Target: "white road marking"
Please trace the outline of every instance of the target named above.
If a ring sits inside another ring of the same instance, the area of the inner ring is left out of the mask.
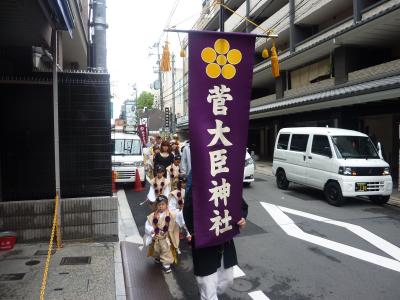
[[[343,222],[336,221],[303,212],[290,209],[263,202],[260,202],[275,221],[288,235],[317,245],[345,254],[395,271],[400,272],[400,261],[378,255],[350,246],[306,233],[295,224],[283,211],[315,220],[343,227],[348,229],[355,233],[377,247],[393,257],[397,256],[399,251],[397,247],[384,240],[365,229],[359,226]],[[381,243],[381,239],[384,243],[380,245],[375,243]],[[394,253],[388,253],[392,250],[395,250]]]
[[[254,291],[247,294],[254,300],[270,300],[270,298],[269,298],[261,291]]]
[[[390,243],[371,232],[365,229],[360,226],[344,222],[338,221],[333,220],[308,213],[280,206],[277,206],[283,211],[292,214],[315,220],[334,225],[345,228],[362,238],[381,250],[394,258],[400,262],[400,248]]]
[[[236,264],[233,268],[233,275],[234,279],[237,278],[245,276],[245,274]]]

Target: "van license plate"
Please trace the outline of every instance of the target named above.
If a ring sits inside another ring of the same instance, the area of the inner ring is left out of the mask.
[[[355,186],[355,191],[368,191],[368,187],[367,183],[356,183]]]

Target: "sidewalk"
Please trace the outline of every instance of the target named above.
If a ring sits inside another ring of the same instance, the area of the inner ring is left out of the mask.
[[[64,242],[63,247],[52,255],[49,270],[45,295],[45,299],[57,300],[59,299],[74,300],[78,299],[105,300],[115,299],[119,300],[132,299],[141,292],[145,294],[155,277],[146,279],[145,283],[146,287],[143,290],[143,280],[131,280],[137,270],[139,264],[137,260],[132,268],[132,260],[135,253],[138,259],[144,260],[146,251],[141,251],[143,242],[133,217],[124,190],[118,190],[118,202],[119,242],[90,242],[86,241]],[[11,251],[0,251],[0,300],[23,299],[39,299],[41,283],[47,254],[48,244],[44,243],[20,244],[19,241]],[[61,264],[65,258],[72,258],[76,260],[65,264]],[[152,290],[158,294],[158,299],[163,299],[160,289]],[[142,297],[139,299],[156,299],[154,298]],[[163,277],[157,281],[165,281]]]
[[[64,247],[55,253],[52,257],[49,269],[45,298],[53,300],[69,299],[73,300],[80,299],[115,299],[114,264],[114,249],[118,243],[81,243],[77,242],[71,243],[66,242]],[[19,244],[17,243],[12,251],[0,251],[0,299],[8,300],[15,299],[39,299],[41,283],[47,252],[48,244]],[[71,258],[75,258],[75,261],[69,261],[68,264],[61,264],[65,258]]]
[[[255,163],[256,167],[255,172],[258,173],[269,176],[273,176],[272,171],[272,162],[268,161],[256,161]],[[399,206],[400,208],[400,191],[393,189],[393,191],[390,199],[388,203],[390,205]]]

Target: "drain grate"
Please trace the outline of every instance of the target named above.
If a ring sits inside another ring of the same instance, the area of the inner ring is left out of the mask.
[[[83,256],[79,257],[63,257],[60,263],[60,265],[79,265],[90,264],[91,262],[91,256]]]
[[[13,273],[9,274],[0,274],[0,281],[11,281],[22,280],[26,273]]]
[[[34,254],[34,256],[46,256],[48,254],[48,250],[37,250]],[[52,250],[51,253],[51,255],[54,255],[56,252],[56,250]]]

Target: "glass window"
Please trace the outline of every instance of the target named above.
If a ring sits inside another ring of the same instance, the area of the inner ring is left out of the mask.
[[[140,140],[124,139],[115,139],[117,140],[113,140],[114,155],[141,155],[141,144]]]
[[[282,149],[286,150],[288,149],[288,145],[290,134],[280,134],[280,135],[278,140],[277,149]]]
[[[369,138],[364,136],[332,136],[332,140],[334,145],[335,150],[339,158],[363,158],[367,159],[370,158],[379,159],[379,156],[377,152],[375,147]]]
[[[312,144],[312,148],[311,152],[315,154],[321,155],[329,157],[332,157],[332,154],[329,142],[328,137],[324,135],[314,135]]]
[[[309,135],[301,134],[293,134],[292,137],[291,141],[290,150],[295,151],[305,152],[306,151]]]

